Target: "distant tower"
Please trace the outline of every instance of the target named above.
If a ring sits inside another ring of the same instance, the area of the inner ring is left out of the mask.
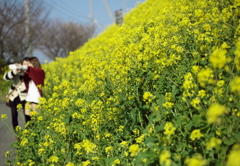
[[[115,12],[116,22],[115,20],[116,24],[121,25],[123,22],[123,16],[122,9],[120,9],[116,11]]]

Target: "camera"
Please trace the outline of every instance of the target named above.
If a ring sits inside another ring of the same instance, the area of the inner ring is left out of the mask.
[[[9,67],[9,69],[14,70],[14,69],[18,69],[22,71],[25,71],[29,68],[26,66],[20,65],[10,64]]]

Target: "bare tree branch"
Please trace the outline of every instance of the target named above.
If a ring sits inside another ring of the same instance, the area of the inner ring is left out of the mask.
[[[46,30],[44,34],[45,34],[42,41],[41,46],[40,48],[42,52],[50,58],[53,59],[57,57],[64,57],[68,56],[70,51],[73,51],[80,47],[92,36],[94,32],[94,28],[93,27],[79,24],[70,22],[68,23],[63,23],[59,21],[55,21],[55,22],[50,23],[50,25]]]
[[[0,58],[6,63],[10,63],[15,61],[19,61],[25,56],[28,46],[27,39],[26,41],[25,23],[26,17],[24,11],[24,6],[23,1],[15,0],[1,0],[0,5]],[[40,0],[31,0],[30,7],[31,22],[29,34],[31,35],[30,42],[33,48],[36,48],[40,39],[43,35],[41,34],[43,33],[42,28],[46,27],[47,16],[48,14]]]

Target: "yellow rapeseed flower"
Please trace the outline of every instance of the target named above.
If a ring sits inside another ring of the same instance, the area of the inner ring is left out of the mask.
[[[134,129],[133,132],[135,135],[135,136],[139,136],[140,134],[140,130],[138,129]]]
[[[24,145],[28,144],[28,139],[27,138],[23,138],[20,143],[20,146],[26,146]]]
[[[193,66],[192,67],[192,71],[191,69],[192,73],[196,74],[200,71],[200,67],[195,65]]]
[[[121,163],[119,159],[115,159],[113,163],[114,164],[120,164]]]
[[[68,166],[74,166],[74,163],[70,162],[69,162],[65,165]]]
[[[216,147],[216,146],[221,144],[222,142],[222,140],[215,137],[212,137],[206,144],[206,150],[211,150]]]
[[[51,156],[48,160],[48,162],[53,163],[58,163],[59,159],[59,157],[55,156]]]
[[[167,122],[164,127],[164,131],[165,129],[164,134],[170,136],[173,134],[174,134],[174,133],[176,129],[171,122]]]
[[[209,59],[209,60],[212,64],[214,68],[216,68],[220,69],[224,67],[226,63],[230,61],[230,59],[226,57],[227,51],[228,50],[222,49],[215,49],[211,55]]]
[[[144,92],[143,96],[143,100],[147,102],[151,102],[152,100],[153,98],[154,100],[154,97],[152,93],[148,92]]]
[[[120,143],[122,147],[127,147],[128,146],[128,142],[127,141],[123,141]]]
[[[81,147],[83,147],[87,153],[88,154],[89,153],[93,153],[95,148],[98,147],[96,145],[88,140],[83,140],[81,143]]]
[[[189,166],[204,166],[206,164],[206,160],[204,160],[200,154],[199,154],[195,155],[195,156],[191,158],[187,157],[185,161],[186,165]]]
[[[223,80],[219,80],[217,83],[218,88],[219,87],[222,87],[225,83],[225,81]]]
[[[192,99],[191,104],[194,108],[199,109],[200,109],[200,105],[198,105],[202,102],[201,101],[197,96],[196,98]]]
[[[207,120],[209,124],[216,123],[214,122],[220,123],[220,116],[221,116],[225,113],[227,112],[227,108],[225,106],[218,103],[215,103],[209,107],[207,111],[206,118],[207,116]]]
[[[234,63],[235,63],[237,70],[240,70],[240,41],[238,41],[236,45],[236,49],[234,53],[235,55]]]
[[[193,130],[190,136],[190,139],[194,141],[194,140],[199,139],[204,136],[200,131],[199,129],[194,129],[196,130]]]
[[[239,87],[240,83],[240,76],[236,76],[230,83],[231,91],[238,94],[239,96],[240,94],[240,85]]]
[[[134,144],[130,146],[129,151],[131,154],[130,156],[133,157],[137,155],[140,151],[140,148],[138,144]]]
[[[170,151],[166,150],[165,150],[162,152],[161,153],[159,157],[159,161],[160,165],[171,166],[172,160],[171,159],[171,155]]]
[[[7,114],[1,114],[1,119],[4,120],[8,119]]]
[[[198,95],[200,98],[204,98],[206,95],[206,91],[204,90],[199,90],[198,93],[197,97]]]
[[[10,156],[10,155],[12,151],[13,150],[8,150],[10,151],[6,151],[5,154],[5,158],[9,156]]]
[[[109,152],[113,151],[113,147],[111,146],[109,146],[105,148],[105,150],[107,153],[111,153]]]
[[[44,153],[45,151],[45,149],[41,148],[39,149],[38,150],[38,155],[40,155]]]
[[[174,103],[170,102],[166,101],[168,102],[163,103],[163,107],[168,108],[166,109],[171,109],[173,107]]]
[[[143,133],[141,136],[135,139],[137,143],[142,143],[144,140],[145,135]]]
[[[240,144],[235,144],[232,148],[228,156],[226,166],[239,166],[240,164],[240,156],[239,158],[240,154]]]
[[[124,126],[121,125],[121,127],[120,125],[118,131],[122,132],[124,130]]]
[[[165,100],[167,101],[171,101],[172,97],[172,93],[171,92],[167,92],[165,95]]]
[[[212,83],[213,81],[213,76],[214,78],[213,71],[209,68],[204,68],[203,70],[202,68],[198,74],[198,80],[199,84],[203,87],[206,87],[204,86],[208,83]]]
[[[95,156],[96,157],[92,157],[93,162],[95,159],[96,161],[99,160],[99,157]]]
[[[82,166],[87,166],[91,164],[92,163],[88,160],[83,162],[82,161]]]

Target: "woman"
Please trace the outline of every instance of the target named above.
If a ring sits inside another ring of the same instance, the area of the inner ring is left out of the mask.
[[[13,83],[9,91],[8,95],[10,95],[9,98],[10,99],[9,104],[11,109],[12,123],[13,129],[15,130],[19,123],[18,122],[18,116],[17,105],[20,104],[22,105],[23,110],[25,110],[26,96],[27,96],[26,87],[23,81],[24,73],[22,70],[16,69],[14,69],[4,74],[3,79],[8,81],[12,80],[13,82]],[[21,63],[21,66],[22,65],[27,66],[28,64],[28,58],[24,58]],[[25,114],[25,120],[27,123],[27,118],[28,118]],[[14,64],[18,66],[19,64]]]
[[[26,100],[29,105],[30,110],[29,109],[27,109],[25,110],[25,114],[29,117],[28,120],[28,122],[31,118],[30,117],[30,111],[31,110],[36,111],[36,107],[39,101],[38,101],[41,96],[42,98],[42,90],[41,88],[44,84],[45,73],[43,69],[41,69],[41,65],[37,57],[30,57],[28,60],[28,67],[26,71],[25,70],[24,81],[26,88],[27,93]]]

